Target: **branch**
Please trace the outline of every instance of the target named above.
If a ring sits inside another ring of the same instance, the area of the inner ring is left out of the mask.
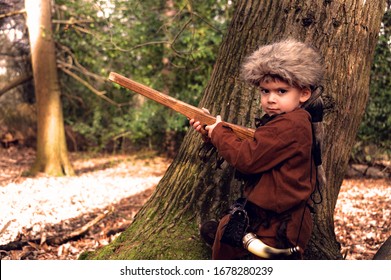
[[[0,97],[7,92],[12,89],[32,79],[32,75],[26,75],[24,76],[18,77],[11,81],[11,82],[1,89],[0,90]]]
[[[177,50],[174,48],[174,44],[175,44],[177,40],[180,36],[185,30],[187,27],[192,21],[191,17],[182,27],[179,31],[175,36],[170,44],[170,48],[177,54],[179,55],[182,54],[188,54],[192,52],[181,52]]]
[[[101,76],[95,74],[86,69],[85,67],[80,64],[75,56],[69,48],[65,46],[59,44],[59,48],[63,50],[66,53],[72,58],[72,63],[74,63],[75,64],[74,69],[76,69],[84,74],[92,77],[96,79],[97,80],[106,81],[106,79],[101,77]],[[58,60],[62,62],[60,63],[66,63],[60,60]]]
[[[107,82],[107,79],[103,77],[91,72],[81,65],[78,61],[74,55],[67,46],[59,45],[60,49],[61,49],[71,57],[71,63],[67,63],[61,60],[57,60],[58,68],[62,70],[62,71],[76,80],[86,87],[94,93],[111,104],[117,107],[121,107],[126,106],[131,104],[129,102],[125,103],[118,103],[104,95],[107,92],[97,90],[89,83],[71,71],[70,72],[69,68],[77,71],[85,75],[93,78],[99,81]]]
[[[90,90],[95,94],[109,103],[119,108],[125,106],[130,105],[132,104],[128,102],[126,103],[118,103],[106,96],[105,95],[106,92],[104,91],[100,91],[96,89],[90,84],[74,73],[67,69],[61,66],[59,66],[59,70],[60,69],[68,75],[70,76],[86,87]]]
[[[107,210],[102,213],[92,220],[83,226],[69,233],[64,236],[57,236],[46,238],[44,237],[36,239],[24,241],[15,241],[4,245],[0,245],[0,251],[21,250],[25,246],[29,245],[33,246],[37,244],[41,244],[45,243],[50,246],[57,246],[63,244],[84,234],[92,227],[99,223],[103,219],[113,211],[113,209]]]
[[[106,78],[104,78],[101,76],[91,72],[87,70],[83,67],[81,68],[70,63],[65,62],[61,60],[57,60],[58,67],[61,68],[65,68],[74,70],[79,72],[96,80],[99,81],[105,82],[106,80]]]
[[[111,39],[111,44],[115,47],[110,49],[118,50],[122,52],[130,52],[134,50],[145,46],[151,45],[166,44],[170,44],[171,46],[171,42],[166,40],[158,41],[153,41],[140,44],[136,45],[129,49],[124,49],[120,47],[114,42],[112,38]]]
[[[94,93],[103,99],[116,106],[118,106],[118,103],[115,102],[109,98],[103,95],[107,92],[103,91],[100,91],[96,89],[87,82],[77,75],[64,67],[63,68],[60,64],[59,68],[68,75],[70,76],[86,87]]]
[[[80,228],[77,229],[73,231],[67,235],[63,237],[58,239],[58,242],[62,242],[60,244],[64,243],[72,239],[82,235],[86,232],[92,227],[98,223],[103,219],[110,213],[114,210],[112,209],[110,210],[106,210],[95,218]]]
[[[14,15],[21,14],[25,13],[27,11],[24,9],[22,9],[18,11],[13,11],[8,13],[2,14],[0,14],[0,19],[3,18],[9,17]]]
[[[92,23],[95,21],[91,20],[76,20],[76,19],[72,17],[68,20],[58,20],[54,19],[53,18],[52,23],[54,23],[69,25],[79,24],[88,23]]]
[[[220,33],[223,33],[223,31],[217,27],[215,26],[206,19],[197,13],[193,11],[192,10],[192,15],[196,16],[197,17],[211,28],[216,31]]]

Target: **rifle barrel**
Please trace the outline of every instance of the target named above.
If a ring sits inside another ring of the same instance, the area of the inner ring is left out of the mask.
[[[201,109],[192,105],[186,103],[142,84],[114,72],[111,72],[108,79],[113,82],[155,101],[185,116],[190,119],[194,119],[198,121],[203,125],[210,125],[215,123],[216,118],[211,115],[206,113]],[[254,136],[254,130],[249,128],[225,122],[223,125],[230,127],[239,139],[252,139]]]

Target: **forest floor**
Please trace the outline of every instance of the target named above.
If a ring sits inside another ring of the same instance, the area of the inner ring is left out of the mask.
[[[0,149],[0,259],[72,260],[78,258],[79,254],[85,251],[94,250],[108,244],[130,225],[136,213],[148,199],[172,161],[151,152],[145,152],[132,155],[95,155],[80,153],[69,153],[76,173],[76,176],[52,178],[43,175],[32,178],[21,175],[33,162],[36,153],[31,149],[17,149],[13,147],[6,149]],[[341,245],[341,251],[346,259],[371,259],[382,244],[391,234],[391,183],[389,179],[344,179],[335,210],[335,230],[337,238]]]

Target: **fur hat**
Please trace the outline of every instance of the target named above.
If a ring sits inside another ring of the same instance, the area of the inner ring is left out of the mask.
[[[268,78],[276,78],[281,79],[291,85],[301,88],[307,88],[319,86],[322,80],[324,72],[324,68],[322,58],[315,48],[311,46],[293,39],[289,39],[269,45],[262,46],[245,59],[242,69],[242,75],[245,81],[257,86]]]

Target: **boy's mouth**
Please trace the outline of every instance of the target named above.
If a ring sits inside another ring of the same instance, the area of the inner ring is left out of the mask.
[[[273,108],[267,108],[267,111],[270,113],[274,113],[275,114],[279,112],[279,109]]]

